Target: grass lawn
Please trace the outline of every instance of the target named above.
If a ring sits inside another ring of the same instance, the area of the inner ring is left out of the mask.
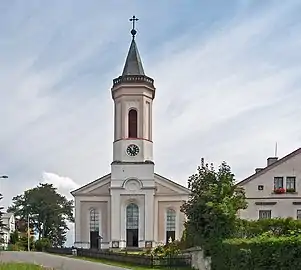
[[[31,264],[19,263],[0,263],[0,270],[51,270],[51,268],[44,268],[40,266]]]
[[[101,263],[105,264],[119,267],[127,269],[138,270],[159,270],[166,269],[168,268],[163,268],[155,267],[153,268],[145,266],[135,265],[125,263],[121,262],[112,261],[103,259],[99,259],[76,256],[69,256],[67,257],[71,257],[75,259],[85,260],[88,261]],[[187,267],[181,267],[181,270],[191,270],[191,268]],[[170,268],[168,269],[172,269],[174,268]],[[65,256],[64,254],[63,256]]]
[[[148,270],[155,269],[150,267],[134,265],[120,262],[112,261],[104,259],[99,259],[76,256],[62,255],[60,256],[65,256],[70,257],[76,259],[84,260],[98,263],[102,263],[105,264],[119,267],[128,269],[139,270]],[[158,268],[156,268],[156,270],[161,270]],[[55,254],[58,255],[60,254]],[[0,269],[1,270],[1,267]]]

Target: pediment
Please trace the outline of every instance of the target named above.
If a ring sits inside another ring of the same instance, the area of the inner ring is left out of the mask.
[[[180,193],[176,191],[161,184],[156,183],[155,186],[156,184],[156,194],[177,194]]]
[[[83,186],[78,189],[71,192],[71,193],[74,196],[87,195],[105,195],[105,196],[110,194],[110,190],[109,190],[111,178],[111,174],[108,174],[98,179]]]
[[[110,181],[109,183],[103,184],[103,185],[92,190],[87,193],[90,195],[110,195]]]
[[[156,195],[188,195],[190,194],[190,190],[183,186],[182,186],[179,184],[160,175],[156,174],[155,175]]]

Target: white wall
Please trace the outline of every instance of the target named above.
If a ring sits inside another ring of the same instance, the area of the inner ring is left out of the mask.
[[[301,154],[299,154],[274,167],[264,173],[258,173],[258,177],[256,177],[250,181],[241,186],[245,188],[248,205],[248,209],[239,211],[240,217],[247,219],[258,219],[259,210],[272,210],[272,217],[291,217],[296,218],[298,209],[301,209],[301,205],[296,205],[298,202],[301,203]],[[286,188],[286,176],[292,176],[296,177],[296,193],[290,193],[278,194],[274,193],[274,177],[284,177],[284,188]],[[263,204],[270,203],[268,204],[275,203],[274,205],[255,205],[261,202]],[[258,190],[258,185],[263,185],[263,190]]]

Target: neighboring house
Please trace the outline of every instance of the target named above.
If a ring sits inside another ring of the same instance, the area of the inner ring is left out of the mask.
[[[267,166],[263,168],[257,168],[254,174],[240,182],[237,185],[245,188],[246,195],[248,203],[248,208],[239,212],[241,218],[252,220],[268,218],[283,217],[281,218],[292,217],[296,219],[301,219],[301,148],[300,148],[280,159],[276,157],[271,157],[267,159]]]
[[[3,243],[1,244],[4,249],[6,249],[10,240],[10,236],[15,230],[15,218],[13,213],[4,213],[2,216],[3,227],[1,230],[3,241]]]

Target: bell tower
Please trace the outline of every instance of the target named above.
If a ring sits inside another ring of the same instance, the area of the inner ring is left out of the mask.
[[[114,130],[113,153],[113,161],[111,164],[110,204],[111,218],[111,247],[117,246],[122,247],[130,246],[145,247],[145,241],[153,241],[154,237],[154,199],[155,189],[152,134],[152,105],[155,94],[154,80],[145,74],[135,39],[137,32],[135,29],[135,23],[138,19],[134,16],[131,20],[133,24],[131,32],[132,38],[122,75],[113,80],[113,85],[111,89],[112,96],[114,103]],[[126,210],[128,205],[134,206],[138,211],[135,218],[127,218]],[[129,220],[135,220],[135,224],[128,224]]]
[[[122,75],[113,80],[113,85],[111,89],[112,95],[114,102],[114,131],[113,154],[113,163],[125,163],[130,162],[149,163],[153,162],[152,122],[152,104],[155,94],[154,80],[145,75],[135,38],[137,32],[135,29],[135,21],[139,20],[133,15],[133,29],[131,30],[132,38],[131,43],[124,67]]]

